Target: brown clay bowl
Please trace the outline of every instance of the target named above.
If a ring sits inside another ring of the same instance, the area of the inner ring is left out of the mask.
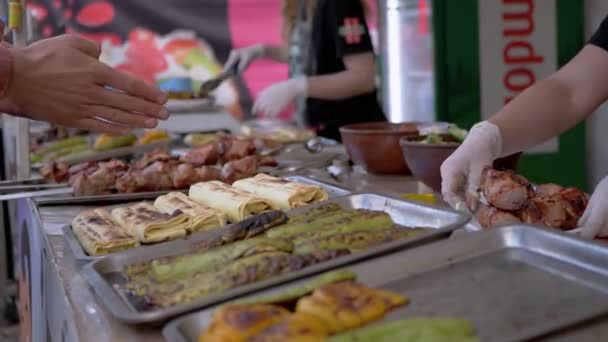
[[[409,169],[404,159],[399,142],[401,138],[418,136],[418,129],[416,123],[397,123],[376,122],[372,123],[364,123],[352,124],[340,127],[340,131],[343,143],[351,159],[354,163],[363,167],[366,171],[376,174],[410,174]]]
[[[411,170],[413,176],[437,193],[441,192],[441,179],[440,168],[442,164],[458,147],[460,143],[452,142],[437,144],[429,144],[421,143],[422,137],[405,137],[400,142],[404,157]],[[500,170],[515,170],[522,153],[518,153],[496,160],[493,167]]]

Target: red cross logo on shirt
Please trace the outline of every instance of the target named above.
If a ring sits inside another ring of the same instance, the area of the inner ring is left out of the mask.
[[[348,17],[344,19],[344,26],[340,27],[339,32],[340,36],[344,37],[346,43],[350,45],[355,44],[359,44],[362,40],[362,36],[365,32],[365,27],[360,23],[359,18],[355,17]]]

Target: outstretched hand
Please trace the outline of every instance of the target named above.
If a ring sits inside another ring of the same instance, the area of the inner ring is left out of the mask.
[[[154,86],[102,63],[98,59],[101,50],[99,44],[77,36],[64,35],[57,37],[43,40],[24,48],[12,48],[13,64],[13,72],[7,95],[3,102],[15,114],[42,121],[46,121],[68,127],[81,128],[110,133],[121,134],[133,128],[154,128],[160,119],[168,119],[169,113],[163,106],[167,99],[166,95]]]

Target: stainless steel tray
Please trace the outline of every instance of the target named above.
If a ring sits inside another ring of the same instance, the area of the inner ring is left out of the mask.
[[[23,192],[28,192],[53,189],[64,188],[68,186],[67,184],[45,183],[40,182],[36,184],[34,183],[30,183],[7,185],[0,185],[0,194],[7,194]]]
[[[385,211],[390,214],[396,223],[405,226],[418,227],[422,226],[434,228],[434,230],[408,239],[392,242],[371,248],[365,251],[349,255],[318,264],[301,270],[205,297],[193,302],[168,308],[147,310],[138,310],[122,293],[118,288],[123,280],[119,273],[125,266],[157,257],[179,255],[188,250],[188,241],[178,241],[184,244],[179,248],[170,243],[120,253],[95,261],[84,266],[82,273],[99,297],[116,318],[127,323],[146,323],[159,322],[179,314],[208,306],[272,286],[332,269],[357,261],[402,249],[416,246],[447,237],[454,231],[468,222],[469,217],[458,212],[389,197],[372,194],[355,194],[348,196],[334,198],[325,202],[288,211],[289,216],[296,215],[328,203],[336,203],[345,208],[362,208]]]
[[[408,305],[385,316],[386,321],[418,316],[442,316],[466,318],[472,322],[481,341],[520,341],[540,337],[608,312],[608,248],[552,231],[523,226],[516,226],[464,235],[454,239],[448,239],[417,249],[400,252],[356,264],[348,268],[358,274],[358,281],[368,286],[390,290],[407,296],[412,302]],[[176,319],[162,330],[167,342],[197,341],[198,335],[208,326],[214,307]],[[302,282],[295,282],[258,293],[262,295],[285,290]]]
[[[164,195],[170,192],[185,192],[188,190],[172,190],[170,191],[144,192],[134,193],[121,193],[105,195],[76,196],[74,195],[63,195],[43,197],[37,197],[33,199],[38,206],[59,206],[84,205],[86,204],[105,205],[120,203],[124,203],[142,200],[152,200],[162,195]]]
[[[108,256],[92,256],[88,255],[71,229],[71,225],[68,225],[63,228],[64,237],[68,245],[72,251],[77,262],[80,263],[84,263],[106,257]],[[329,198],[341,197],[350,194],[350,191],[340,187],[304,177],[296,176],[286,177],[284,178],[293,182],[323,187],[328,192]],[[184,238],[189,239],[193,242],[200,242],[214,237],[221,233],[221,231],[195,233]],[[175,241],[160,242],[155,245],[171,243]],[[158,195],[150,198],[137,198],[143,200],[150,199],[155,199]],[[153,245],[147,245],[134,248],[132,249],[149,247]],[[108,201],[112,203],[117,201],[109,199]],[[132,199],[124,201],[126,202],[130,202],[134,200]]]

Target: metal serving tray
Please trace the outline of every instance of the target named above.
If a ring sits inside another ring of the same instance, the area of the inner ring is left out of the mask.
[[[108,255],[100,256],[90,256],[83,248],[76,236],[72,230],[71,225],[66,225],[63,229],[64,236],[70,249],[71,249],[77,262],[82,264],[105,257]],[[303,184],[318,186],[323,188],[328,192],[329,198],[341,197],[351,193],[350,191],[340,187],[304,177],[298,176],[293,176],[284,178],[287,180]],[[187,236],[181,239],[156,243],[157,244],[145,245],[133,248],[133,249],[150,247],[156,245],[170,243],[181,240],[187,239],[195,243],[210,239],[221,233],[223,230],[216,231],[195,233]],[[165,194],[165,192],[161,193],[146,193],[149,194],[154,194],[154,196],[144,198],[128,199],[123,202],[131,202],[135,200],[150,200],[155,199],[159,196]],[[109,199],[109,203],[116,203],[117,200]]]
[[[144,192],[132,193],[122,193],[103,195],[76,196],[74,195],[64,195],[41,197],[32,198],[38,206],[61,206],[84,205],[108,205],[113,204],[147,200],[153,200],[162,195],[172,192],[185,192],[188,190],[173,190],[169,191]]]
[[[84,276],[106,306],[118,320],[128,323],[149,323],[163,321],[173,316],[215,304],[272,286],[332,269],[357,261],[402,249],[409,248],[447,237],[454,231],[468,222],[468,216],[458,212],[433,206],[429,206],[396,198],[372,194],[353,194],[353,195],[336,198],[321,203],[288,211],[289,216],[296,215],[328,203],[336,203],[345,208],[361,208],[386,211],[396,223],[405,226],[434,228],[434,230],[405,240],[395,241],[371,248],[365,251],[341,257],[294,272],[208,296],[193,302],[168,308],[145,310],[140,310],[127,299],[119,288],[124,279],[118,274],[125,266],[154,258],[184,254],[189,248],[188,240],[178,242],[183,244],[180,249],[174,244],[168,243],[143,249],[138,249],[112,255],[85,265],[82,271]]]
[[[408,297],[411,303],[387,315],[385,321],[420,316],[441,316],[465,318],[472,322],[481,341],[518,341],[541,337],[608,312],[608,248],[556,232],[524,226],[515,226],[465,235],[455,239],[448,239],[418,249],[403,251],[353,265],[347,269],[357,273],[359,282],[368,286],[394,291]],[[209,325],[211,315],[215,308],[209,309],[178,318],[167,325],[163,331],[166,340],[172,342],[197,341],[199,334]],[[263,295],[288,289],[301,283],[300,281],[255,294]]]

